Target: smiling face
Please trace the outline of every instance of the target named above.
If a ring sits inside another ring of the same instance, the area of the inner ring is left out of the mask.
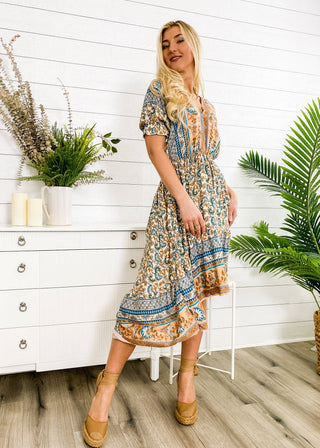
[[[181,31],[179,26],[174,26],[169,29],[166,29],[163,34],[162,42],[162,46],[163,58],[165,62],[168,67],[181,73],[189,70],[189,69],[193,71],[194,65],[194,60],[192,51],[190,47],[186,41]]]

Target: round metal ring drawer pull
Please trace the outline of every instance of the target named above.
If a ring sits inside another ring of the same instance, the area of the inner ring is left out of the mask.
[[[17,269],[19,273],[23,273],[25,271],[26,265],[24,263],[20,263],[20,264]]]
[[[27,306],[25,302],[21,302],[19,306],[19,310],[22,312],[25,312],[27,310]]]
[[[24,236],[19,236],[18,241],[18,245],[23,246],[26,244],[26,240],[25,240]]]
[[[130,262],[130,266],[131,268],[135,268],[137,264],[136,263],[134,259],[131,259]]]
[[[25,339],[21,339],[23,340],[20,340],[19,347],[20,349],[24,349],[27,348],[27,343]]]

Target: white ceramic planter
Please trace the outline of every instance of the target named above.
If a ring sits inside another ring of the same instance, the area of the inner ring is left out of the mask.
[[[41,197],[43,201],[43,209],[46,217],[47,225],[51,225],[55,226],[62,225],[72,225],[72,187],[52,186],[43,186],[41,189]]]

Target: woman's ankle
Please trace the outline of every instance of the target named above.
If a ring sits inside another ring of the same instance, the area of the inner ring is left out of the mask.
[[[114,385],[101,385],[96,393],[93,398],[89,412],[89,414],[93,419],[103,421],[107,420],[109,408],[110,407],[115,387]]]
[[[181,373],[179,374],[178,383],[178,401],[187,402],[189,403],[194,401],[196,397],[195,386],[193,380],[193,376],[192,378],[187,372],[182,374]],[[190,376],[187,379],[186,376]]]
[[[96,393],[98,395],[106,396],[106,397],[111,395],[112,396],[116,388],[116,386],[112,384],[110,385],[100,384]]]

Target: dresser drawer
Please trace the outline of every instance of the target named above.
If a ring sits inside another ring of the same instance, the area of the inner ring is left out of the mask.
[[[143,248],[145,245],[145,230],[125,231],[58,231],[50,230],[51,231],[5,232],[0,232],[0,251],[22,251],[39,250],[72,249],[90,249],[113,248]]]
[[[13,290],[11,291],[0,291],[0,328],[24,327],[27,326],[37,326],[39,323],[39,290]]]
[[[38,327],[25,327],[23,328],[19,328],[0,330],[0,367],[28,364],[34,363],[37,361],[38,349]]]
[[[71,367],[76,364],[86,363],[83,365],[93,365],[105,362],[109,344],[110,346],[114,322],[103,322],[83,323],[68,325],[54,325],[39,327],[39,363],[48,363],[54,361],[74,363]]]
[[[133,284],[116,284],[112,285],[104,285],[62,288],[39,289],[40,304],[39,309],[39,321],[41,326],[47,325],[75,323],[99,321],[107,321],[114,320],[123,296],[130,290]]]
[[[61,251],[45,251],[39,253],[40,288],[53,287],[78,286],[129,283],[134,283],[140,265],[143,253],[143,249],[112,249],[108,250],[83,250]]]
[[[106,363],[111,343],[113,329],[116,321],[110,321],[108,322],[98,322],[82,323],[70,325],[55,325],[40,327],[39,332],[39,360],[37,364],[37,371],[70,368],[82,366],[98,365]],[[129,359],[134,359],[138,357],[150,357],[150,347],[144,346],[137,346],[134,350]]]
[[[39,285],[39,252],[21,252],[23,253],[15,252],[0,252],[0,270],[1,274],[0,281],[0,290],[31,288],[37,288]]]

